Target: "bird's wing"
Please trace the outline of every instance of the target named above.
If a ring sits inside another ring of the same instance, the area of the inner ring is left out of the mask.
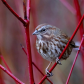
[[[71,41],[70,44],[73,48],[78,48],[80,46],[76,46],[74,41]],[[69,42],[70,37],[67,37],[67,38]]]

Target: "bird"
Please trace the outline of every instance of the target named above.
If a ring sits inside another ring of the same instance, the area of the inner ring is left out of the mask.
[[[53,61],[54,62],[55,62],[61,65],[61,64],[60,60],[66,60],[69,56],[71,53],[73,48],[77,48],[80,46],[76,46],[74,41],[71,41],[67,49],[61,58],[62,59],[59,59],[60,54],[61,54],[68,42],[70,38],[71,37],[67,37],[69,36],[61,30],[55,26],[45,23],[44,23],[42,24],[41,24],[36,27],[34,33],[33,31],[33,35],[36,35],[37,36],[36,43],[36,48],[39,54],[45,59],[49,61],[50,61],[50,62],[45,71],[46,71],[47,76],[50,76],[48,77],[52,76],[52,73],[49,72],[49,68]]]

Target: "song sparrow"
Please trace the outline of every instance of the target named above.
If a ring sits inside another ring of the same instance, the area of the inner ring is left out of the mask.
[[[58,28],[54,26],[47,24],[40,24],[42,25],[38,25],[35,30],[33,34],[34,35],[36,35],[37,36],[36,45],[37,50],[40,55],[45,59],[50,61],[50,63],[46,69],[46,73],[47,73],[51,75],[52,74],[48,72],[48,69],[50,65],[52,62],[53,61],[58,63],[61,64],[61,63],[58,58],[62,52],[65,47],[67,43],[70,38],[63,32]],[[73,41],[71,41],[71,42],[64,54],[61,59],[67,59],[71,53],[73,47],[74,48],[78,47],[78,45],[77,47]]]

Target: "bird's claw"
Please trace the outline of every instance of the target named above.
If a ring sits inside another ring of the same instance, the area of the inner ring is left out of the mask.
[[[53,76],[52,72],[49,72],[48,68],[47,70],[46,68],[46,73],[47,77],[49,77]]]
[[[60,65],[62,65],[58,57],[56,59],[56,63]]]

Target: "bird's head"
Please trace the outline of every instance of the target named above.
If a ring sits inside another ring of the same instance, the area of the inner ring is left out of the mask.
[[[48,24],[40,24],[42,25],[38,25],[33,33],[33,35],[37,35],[37,38],[40,39],[45,38],[49,38],[53,33],[56,29],[56,27]]]

